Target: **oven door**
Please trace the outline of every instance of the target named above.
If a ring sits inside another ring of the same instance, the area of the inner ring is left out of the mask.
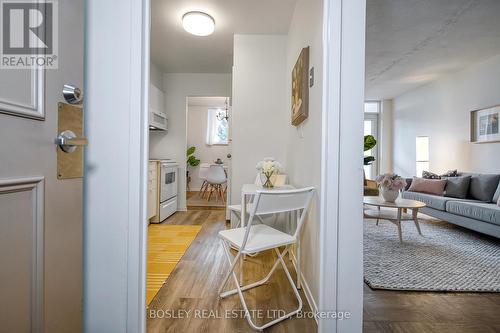
[[[161,183],[160,198],[160,202],[164,202],[176,196],[177,196],[177,167],[167,166],[169,165],[162,164],[161,169]]]

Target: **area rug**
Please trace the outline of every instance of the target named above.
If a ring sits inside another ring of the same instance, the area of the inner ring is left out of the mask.
[[[193,241],[201,229],[201,226],[195,225],[173,225],[151,224],[148,228],[148,245],[147,268],[147,284],[146,291],[147,297],[146,301],[148,306],[153,299]]]
[[[413,222],[403,222],[403,243],[400,243],[397,234],[397,227],[389,221],[381,221],[377,227],[375,221],[366,219],[364,223],[364,280],[373,289],[380,289],[422,291],[475,292],[500,292],[500,241],[491,237],[483,236],[477,233],[442,222],[421,222],[423,237],[418,234]]]

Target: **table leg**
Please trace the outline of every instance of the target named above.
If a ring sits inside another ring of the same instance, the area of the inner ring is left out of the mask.
[[[376,220],[376,224],[378,227],[379,223],[379,218],[377,218]],[[381,208],[380,206],[377,206],[378,211],[380,212]]]
[[[241,198],[241,219],[240,224],[241,222],[241,227],[245,227],[246,223],[245,218],[246,220],[246,197],[244,193],[242,193]]]
[[[402,217],[402,209],[400,208],[398,208],[397,217],[397,225],[398,229],[399,239],[401,243],[403,242],[402,235],[401,219]]]
[[[422,234],[418,219],[418,210],[419,209],[415,208],[413,210],[412,208],[412,213],[414,222],[418,232],[421,237],[422,235]]]

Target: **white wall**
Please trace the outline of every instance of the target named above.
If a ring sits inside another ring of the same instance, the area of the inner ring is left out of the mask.
[[[286,36],[278,35],[234,35],[233,103],[232,114],[232,160],[231,203],[240,203],[241,186],[245,183],[253,183],[257,172],[255,168],[256,163],[266,157],[272,157],[281,162],[285,162],[286,156],[287,125],[290,121],[285,112],[286,108],[287,89],[285,84],[286,74]]]
[[[286,144],[287,156],[285,164],[291,183],[297,187],[314,186],[318,192],[317,197],[313,204],[302,234],[302,264],[304,277],[316,304],[319,296],[319,220],[320,216],[319,209],[319,197],[321,181],[321,163],[322,115],[322,95],[323,49],[322,44],[323,18],[323,2],[319,0],[299,0],[296,5],[287,40],[286,61],[286,74],[285,78],[286,94],[285,121],[282,125],[286,131]],[[291,105],[291,73],[302,48],[310,45],[310,67],[314,67],[315,73],[315,84],[309,91],[309,117],[302,124],[297,127],[291,125],[290,115]]]
[[[393,100],[381,100],[381,108],[379,117],[379,139],[378,146],[379,152],[378,156],[379,162],[379,174],[388,173],[393,172],[393,158],[392,154],[393,150]]]
[[[150,64],[150,82],[155,86],[161,90],[164,91],[163,84],[163,73],[159,67],[160,66],[158,66],[152,62]]]
[[[439,173],[452,169],[467,171],[498,173],[498,167],[500,163],[500,143],[476,144],[470,143],[470,111],[500,104],[500,55],[448,76],[404,94],[394,99],[393,129],[394,133],[394,169],[396,173],[406,176],[416,175],[415,158],[415,137],[421,135],[430,137],[430,170]]]
[[[178,207],[181,211],[186,209],[186,193],[185,195],[186,181],[185,177],[186,169],[185,161],[186,159],[187,137],[186,139],[187,117],[186,113],[187,105],[186,97],[191,96],[231,96],[231,74],[172,74],[166,73],[163,77],[163,87],[165,92],[166,106],[166,110],[168,118],[168,132],[151,132],[150,137],[150,158],[168,158],[176,160],[180,165],[178,187],[179,185]]]
[[[187,147],[195,146],[196,150],[194,155],[201,160],[201,163],[213,163],[218,157],[225,162],[227,162],[228,145],[206,145],[207,119],[208,108],[214,106],[212,105],[200,106],[188,105],[187,138]],[[198,177],[199,171],[199,167],[193,167],[189,167],[191,179],[190,188],[193,191],[199,190],[202,184],[202,180]],[[224,107],[223,103],[220,107]]]

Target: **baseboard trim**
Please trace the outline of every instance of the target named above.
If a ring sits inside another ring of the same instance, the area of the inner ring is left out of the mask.
[[[302,272],[301,273],[301,279],[302,289],[305,295],[310,308],[313,313],[317,313],[318,312],[318,308],[316,303],[313,297],[306,279],[305,278]],[[296,264],[297,260],[294,253],[291,250],[290,252],[292,259],[292,263],[297,273],[297,268]],[[317,324],[318,324],[318,320],[317,316],[314,316],[314,318]]]

